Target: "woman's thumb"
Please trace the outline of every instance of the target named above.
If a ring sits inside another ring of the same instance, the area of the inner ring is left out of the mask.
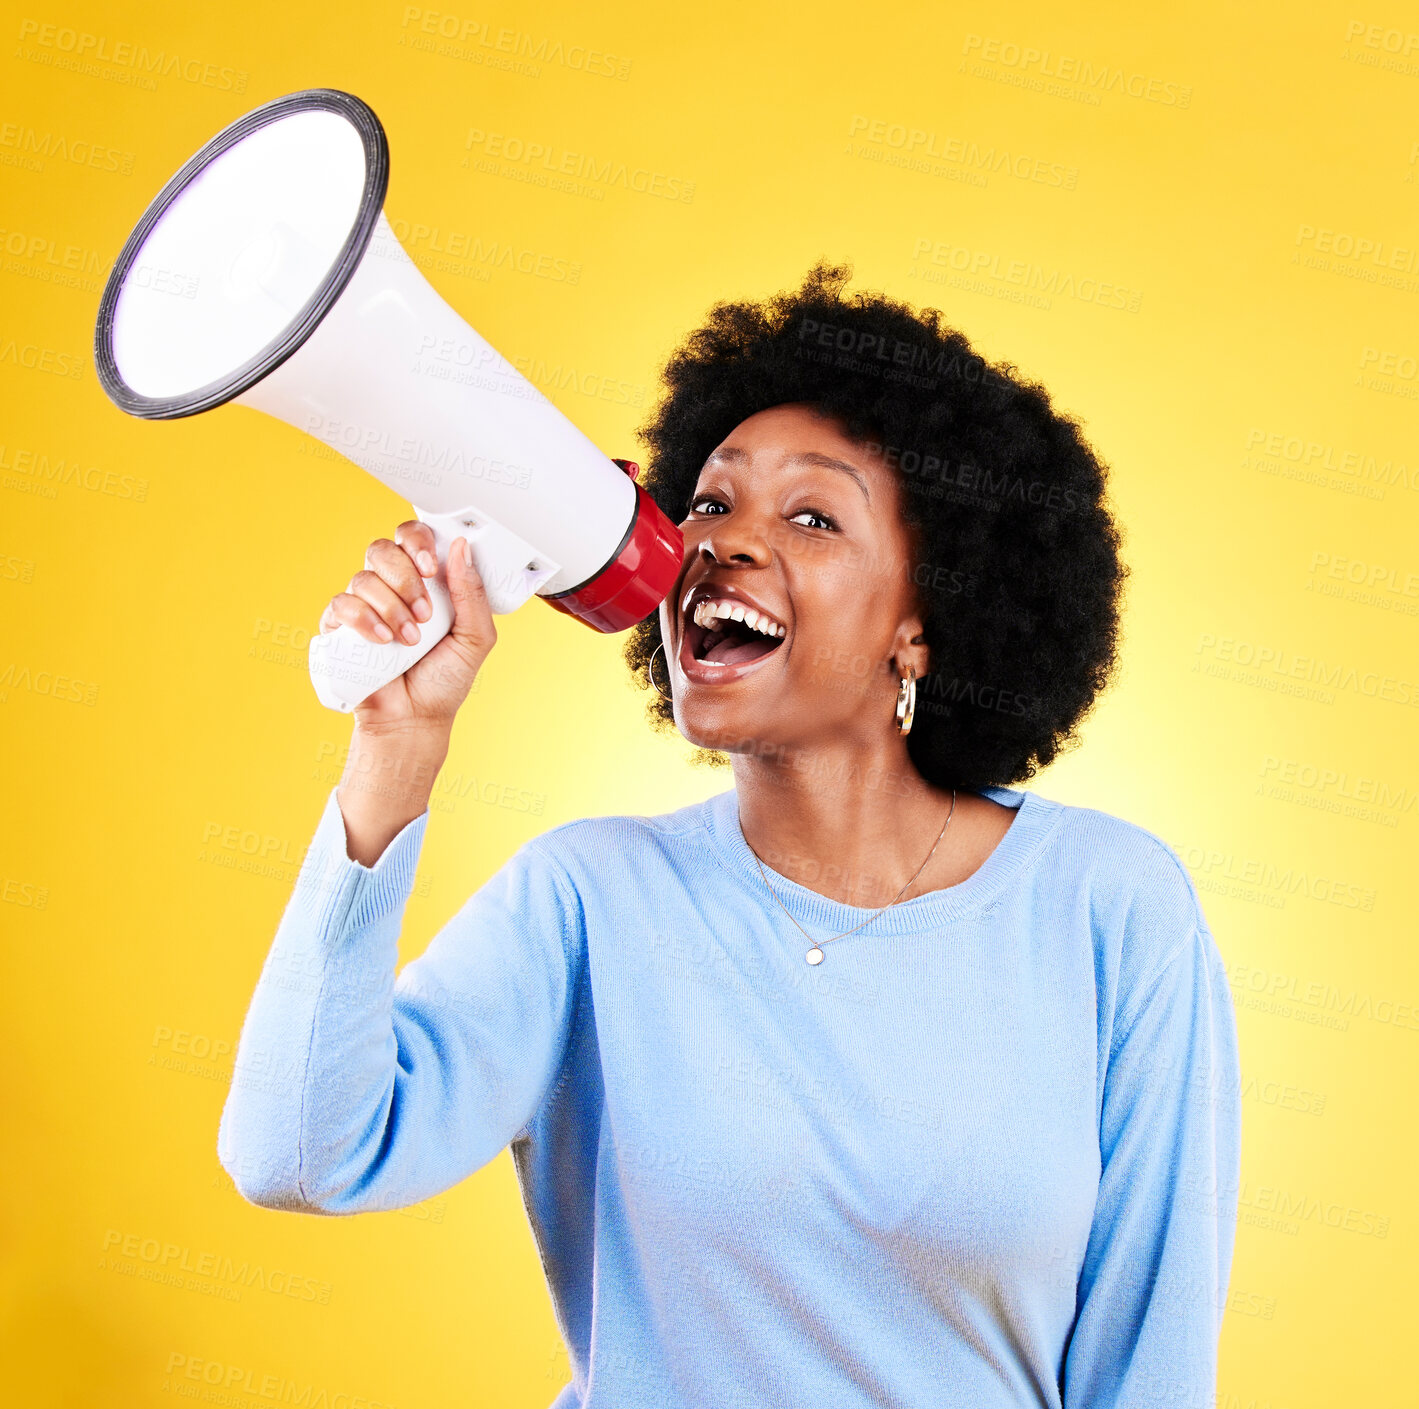
[[[449,551],[446,577],[451,600],[454,608],[454,618],[450,633],[459,644],[481,656],[486,655],[496,640],[496,633],[484,582],[473,563],[471,547],[465,538],[457,538]]]

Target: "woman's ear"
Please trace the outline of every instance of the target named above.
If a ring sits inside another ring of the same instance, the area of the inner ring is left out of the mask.
[[[926,644],[924,625],[920,617],[914,614],[903,622],[894,641],[893,660],[899,677],[905,674],[906,667],[910,666],[918,679],[930,672],[930,652]]]

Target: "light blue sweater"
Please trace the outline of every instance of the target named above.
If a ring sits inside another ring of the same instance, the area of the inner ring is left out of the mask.
[[[371,869],[350,860],[335,791],[329,798],[252,1000],[219,1133],[219,1157],[246,1199],[268,1208],[338,1215],[406,1206],[448,1189],[509,1146],[573,1372],[553,1409],[952,1409],[1210,1406],[1235,1229],[1240,1150],[1240,1082],[1234,1009],[1223,963],[1187,872],[1161,839],[1112,815],[995,787],[985,795],[1017,810],[1003,841],[966,882],[903,902],[807,965],[805,940],[767,891],[739,825],[735,790],[657,817],[608,816],[563,823],[523,845],[396,977],[397,939],[429,813],[407,824]],[[768,872],[782,901],[815,938],[847,930],[870,914]]]

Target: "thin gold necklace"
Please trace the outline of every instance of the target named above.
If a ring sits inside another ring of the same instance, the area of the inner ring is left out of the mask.
[[[930,861],[945,834],[954,813],[956,802],[956,791],[953,787],[951,807],[940,833],[923,863],[898,893],[897,897],[856,926],[849,930],[820,941],[814,941],[783,903],[769,882],[762,862],[745,836],[745,841],[756,861],[765,885],[779,905],[810,942],[812,946],[805,955],[808,965],[819,965],[825,957],[821,945],[857,932],[897,903]],[[743,836],[742,822],[739,830]]]

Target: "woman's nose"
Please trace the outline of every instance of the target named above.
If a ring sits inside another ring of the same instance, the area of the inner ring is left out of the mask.
[[[699,541],[699,551],[712,561],[745,563],[764,566],[771,560],[772,552],[764,534],[745,517],[738,515],[724,515],[724,522],[714,525]]]

